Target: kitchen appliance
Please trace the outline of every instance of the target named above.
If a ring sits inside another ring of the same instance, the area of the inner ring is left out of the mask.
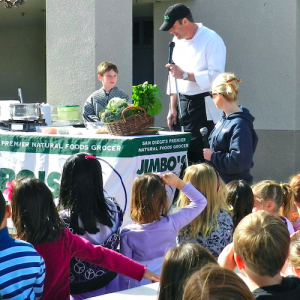
[[[37,103],[11,103],[10,106],[10,120],[2,120],[0,123],[0,128],[11,131],[15,131],[36,132],[36,126],[46,126],[45,119],[42,118],[41,111],[41,104]]]

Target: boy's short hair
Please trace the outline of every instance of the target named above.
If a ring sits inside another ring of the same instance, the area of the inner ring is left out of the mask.
[[[5,214],[6,202],[3,195],[1,191],[0,192],[0,225],[2,224]]]
[[[111,70],[114,70],[118,75],[118,69],[116,65],[114,63],[110,62],[104,62],[100,63],[97,69],[97,71],[98,75],[99,75],[103,76],[105,72],[107,72]]]
[[[287,227],[281,219],[270,214],[264,211],[257,211],[259,212],[252,213],[243,218],[236,228],[233,236],[234,246],[234,252],[238,255],[251,271],[261,276],[274,276],[280,272],[287,258],[289,253],[290,239]]]

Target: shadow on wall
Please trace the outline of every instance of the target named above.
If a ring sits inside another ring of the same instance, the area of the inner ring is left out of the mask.
[[[261,130],[256,130],[259,138],[257,148],[254,157],[254,167],[251,172],[254,178],[254,182],[266,179],[272,179],[279,182],[288,182],[290,177],[295,174],[300,173],[300,153],[296,150],[297,145],[300,145],[300,131],[283,131]]]
[[[18,88],[22,88],[24,103],[46,102],[46,31],[44,26],[27,26],[25,27],[21,27],[0,29],[0,54],[1,52],[0,63],[1,68],[0,73],[0,100],[10,100],[19,99],[18,94]]]

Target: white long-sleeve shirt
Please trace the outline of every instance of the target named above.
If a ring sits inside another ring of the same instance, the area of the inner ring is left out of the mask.
[[[197,23],[198,27],[199,27],[193,38],[189,40],[173,38],[175,45],[173,52],[173,62],[184,71],[194,73],[196,82],[181,79],[177,80],[178,88],[178,92],[187,95],[194,95],[211,91],[212,81],[220,74],[224,72],[226,59],[226,47],[221,37],[214,31],[202,25],[202,23]],[[171,91],[168,83],[167,93],[176,93],[175,81],[173,77],[170,76]]]

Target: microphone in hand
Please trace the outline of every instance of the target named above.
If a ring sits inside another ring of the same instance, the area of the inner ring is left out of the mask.
[[[169,49],[168,60],[168,64],[174,64],[172,57],[174,48],[175,47],[175,43],[174,42],[170,42],[169,45]],[[170,72],[170,67],[169,70]]]
[[[170,64],[174,64],[173,60],[172,59],[173,52],[175,45],[175,43],[174,42],[170,42],[169,44],[169,48],[168,63]]]
[[[208,129],[205,127],[204,127],[200,129],[200,134],[201,132],[203,142],[204,148],[209,148],[208,137],[207,138]]]

